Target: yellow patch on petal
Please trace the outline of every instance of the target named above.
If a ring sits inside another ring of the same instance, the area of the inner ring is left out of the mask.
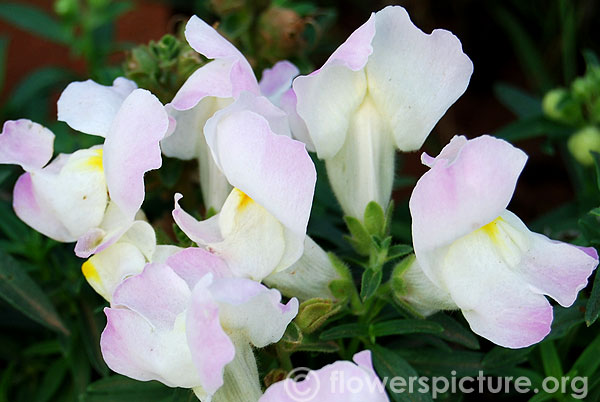
[[[93,151],[94,155],[88,158],[85,163],[86,166],[92,169],[101,170],[102,172],[103,168],[103,149],[98,149]]]
[[[100,277],[95,266],[93,265],[91,258],[82,264],[82,272],[87,280],[89,281],[93,281],[99,283],[100,281]]]
[[[241,212],[253,203],[254,203],[253,199],[246,194],[240,190],[236,188],[232,191],[236,191],[238,196],[238,202],[237,209]]]
[[[480,229],[488,235],[494,244],[499,245],[500,245],[501,240],[500,239],[500,230],[498,226],[501,222],[505,222],[504,221],[501,217],[499,217],[494,220],[486,225],[480,228]]]
[[[516,266],[521,259],[521,255],[528,247],[528,242],[526,238],[523,234],[513,227],[501,217],[495,218],[495,220],[480,228],[479,231],[484,233],[489,239],[498,252],[507,263],[512,266]]]

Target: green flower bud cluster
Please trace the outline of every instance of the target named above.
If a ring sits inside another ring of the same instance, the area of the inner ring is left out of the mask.
[[[593,165],[593,158],[590,152],[600,152],[600,65],[589,65],[585,75],[574,80],[569,88],[557,88],[547,93],[542,102],[543,111],[547,117],[554,121],[574,127],[577,131],[568,139],[568,148],[575,159],[580,163],[587,166]]]
[[[206,59],[192,49],[187,42],[172,35],[167,34],[157,42],[152,41],[147,45],[141,45],[136,47],[129,52],[124,65],[125,76],[134,81],[141,87],[146,88],[158,96],[163,103],[168,103],[188,77],[198,68],[206,63]]]

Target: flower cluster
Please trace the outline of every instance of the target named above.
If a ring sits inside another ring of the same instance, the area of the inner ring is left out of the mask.
[[[153,94],[120,77],[109,87],[91,81],[70,83],[58,100],[58,119],[81,133],[103,137],[105,144],[53,157],[54,133],[29,120],[6,121],[0,138],[0,163],[19,164],[25,171],[15,185],[13,206],[17,215],[32,228],[59,242],[75,242],[75,255],[86,259],[81,268],[92,288],[110,303],[100,345],[105,361],[113,371],[141,381],[157,380],[171,387],[192,388],[201,401],[292,401],[283,391],[287,381],[275,383],[263,395],[253,350],[278,342],[298,312],[300,302],[315,298],[336,300],[331,285],[349,278],[307,234],[316,181],[316,170],[308,150],[324,161],[329,182],[346,216],[360,221],[373,201],[384,208],[391,202],[396,151],[417,151],[443,114],[465,92],[474,68],[457,38],[445,29],[426,34],[413,25],[405,9],[395,6],[374,13],[316,71],[302,76],[293,64],[282,60],[257,78],[245,57],[213,28],[195,16],[190,19],[184,32],[189,45],[208,60],[189,77],[168,105],[163,105]],[[457,135],[435,158],[423,153],[422,162],[431,169],[418,180],[410,199],[415,259],[395,275],[404,282],[404,291],[397,296],[425,316],[440,310],[460,310],[473,331],[499,345],[516,349],[539,342],[549,333],[554,313],[546,294],[563,306],[571,306],[598,263],[597,251],[551,240],[530,230],[507,208],[528,156],[503,140],[484,135],[471,140]],[[217,214],[200,221],[180,207],[183,194],[174,194],[173,222],[198,246],[185,248],[158,243],[155,232],[141,209],[145,197],[144,174],[162,166],[161,155],[187,160],[197,158],[204,206]],[[343,360],[314,373],[323,378],[333,369],[377,380],[368,351],[355,355],[357,365]],[[348,400],[388,401],[379,388],[357,396],[314,394],[317,401]]]

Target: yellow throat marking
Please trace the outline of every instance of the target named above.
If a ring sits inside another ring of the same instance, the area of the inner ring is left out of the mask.
[[[254,203],[253,199],[239,189],[235,188],[234,190],[238,193],[238,204],[237,209],[241,212],[253,203]]]
[[[483,232],[487,234],[494,244],[495,243],[496,245],[500,245],[500,229],[498,226],[501,222],[505,221],[501,218],[503,217],[499,217],[497,218],[491,222],[480,228]]]
[[[97,149],[93,151],[94,155],[90,156],[86,161],[85,165],[90,168],[92,169],[99,170],[103,171],[103,149]]]
[[[96,268],[91,261],[91,258],[89,259],[83,263],[81,268],[84,276],[88,281],[100,282],[100,278]]]

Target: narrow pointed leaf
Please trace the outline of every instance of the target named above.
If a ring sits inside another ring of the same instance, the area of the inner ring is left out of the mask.
[[[68,335],[69,331],[64,324],[48,298],[44,293],[22,268],[18,262],[7,254],[0,250],[0,297],[10,304],[15,308],[33,320],[55,331]]]

